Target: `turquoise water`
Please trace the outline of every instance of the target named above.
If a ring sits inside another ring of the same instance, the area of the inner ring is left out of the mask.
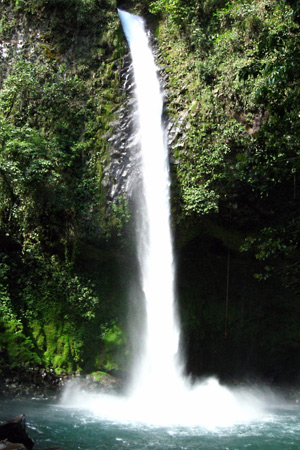
[[[287,405],[270,410],[259,421],[248,424],[210,430],[199,427],[184,428],[180,427],[166,427],[162,428],[130,424],[126,425],[100,420],[90,413],[76,409],[66,409],[54,402],[43,400],[16,400],[8,402],[2,401],[0,405],[0,420],[4,420],[21,413],[26,413],[28,432],[35,442],[34,450],[40,450],[57,444],[64,450],[108,450],[112,449],[147,450],[237,450],[277,450],[300,449],[300,408],[298,404]]]

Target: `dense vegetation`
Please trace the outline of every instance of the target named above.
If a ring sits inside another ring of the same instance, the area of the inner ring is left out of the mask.
[[[215,372],[220,370],[227,374],[253,370],[270,378],[294,376],[299,372],[299,263],[299,143],[299,68],[300,58],[299,29],[299,4],[280,1],[229,1],[215,0],[183,2],[158,0],[151,3],[150,10],[162,16],[157,34],[160,42],[169,91],[169,112],[175,123],[181,123],[182,134],[178,133],[174,149],[174,176],[177,182],[174,198],[174,217],[178,219],[179,241],[190,241],[182,251],[183,263],[180,267],[182,311],[191,361],[191,370]],[[220,279],[218,288],[212,287],[216,279]],[[210,241],[210,245],[205,244],[201,233]]]
[[[106,134],[111,130],[110,122],[120,100],[120,69],[123,46],[114,5],[108,2],[101,6],[96,2],[68,1],[52,1],[10,2],[1,2],[2,67],[0,119],[1,165],[0,170],[1,295],[0,340],[3,358],[11,365],[30,365],[35,363],[61,370],[79,370],[83,367],[91,369],[114,366],[107,351],[104,357],[99,356],[101,340],[120,340],[114,296],[122,297],[118,292],[117,258],[114,254],[114,240],[120,223],[118,205],[108,214],[104,188],[101,183],[103,167],[108,158]],[[100,247],[105,256],[108,248],[107,239],[109,235],[111,239],[109,248],[112,253],[93,263],[94,245]],[[115,293],[110,287],[115,284]]]
[[[299,252],[300,80],[299,2],[279,0],[147,0],[124,5],[146,16],[157,39],[160,62],[168,88],[167,109],[176,134],[172,144],[173,164],[172,209],[178,261],[178,289],[183,329],[183,341],[188,353],[187,370],[198,375],[214,372],[227,377],[250,373],[276,379],[294,379],[299,375],[300,353],[300,256]],[[0,37],[2,57],[0,61],[0,293],[0,353],[2,366],[30,366],[35,364],[61,371],[83,371],[125,369],[129,361],[125,330],[128,298],[127,271],[135,265],[131,249],[131,226],[126,202],[122,197],[111,199],[104,177],[110,162],[109,138],[112,134],[123,99],[121,75],[126,49],[113,0],[2,0],[1,5]]]

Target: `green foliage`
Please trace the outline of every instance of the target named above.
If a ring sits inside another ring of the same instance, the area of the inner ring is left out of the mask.
[[[41,364],[56,370],[111,370],[126,367],[127,343],[119,318],[118,303],[122,297],[113,286],[116,278],[109,264],[121,249],[104,244],[123,234],[124,224],[130,219],[126,198],[120,198],[109,209],[102,180],[105,166],[109,164],[109,147],[106,139],[112,131],[112,123],[122,99],[120,73],[123,63],[124,42],[113,0],[4,0],[1,4],[0,38],[11,43],[8,55],[1,59],[0,100],[0,235],[2,247],[0,270],[0,347],[10,365]],[[173,176],[176,211],[187,224],[186,217],[199,223],[205,216],[246,239],[242,249],[255,257],[262,267],[255,275],[260,281],[275,276],[299,293],[299,154],[300,150],[299,105],[299,74],[300,56],[298,7],[296,2],[265,0],[226,1],[220,0],[156,0],[134,3],[135,10],[152,12],[160,19],[157,35],[161,51],[158,62],[163,65],[168,86],[168,111],[175,130]],[[215,329],[221,328],[223,304],[215,310],[209,302],[199,305],[192,304],[183,314],[193,334],[197,335],[199,312],[203,305],[203,329],[209,332],[215,319]],[[266,340],[273,345],[278,341],[269,334]],[[246,333],[257,330],[251,323]],[[297,335],[292,325],[291,340]],[[22,47],[15,42],[20,34]],[[265,314],[263,306],[257,316]]]
[[[93,268],[83,268],[82,255],[89,244],[93,243],[100,253],[107,239],[121,233],[128,216],[126,201],[121,199],[110,213],[102,180],[105,165],[109,163],[109,148],[107,144],[107,133],[111,133],[111,123],[120,104],[120,90],[119,69],[122,63],[123,47],[114,1],[78,0],[15,0],[1,2],[0,38],[9,43],[9,51],[1,61],[0,92],[0,230],[1,248],[0,287],[0,346],[6,362],[11,366],[40,364],[54,368],[57,372],[83,369],[94,370],[101,351],[101,327],[111,321],[118,308],[114,287],[116,283],[108,268],[111,255],[91,261]]]
[[[191,7],[188,2],[182,2],[182,0],[158,0],[151,3],[150,7],[150,11],[153,13],[163,12],[169,16],[171,21],[177,24],[181,24],[186,18]]]
[[[80,98],[82,90],[82,84],[76,76],[70,77],[63,75],[63,66],[57,72],[49,65],[40,66],[22,60],[17,62],[11,74],[5,81],[0,95],[2,100],[0,113],[1,121],[1,156],[0,167],[3,185],[2,216],[6,227],[8,216],[13,228],[19,227],[19,232],[23,237],[30,233],[48,232],[42,224],[48,220],[48,230],[52,235],[60,226],[61,239],[67,242],[74,239],[70,234],[70,223],[73,219],[76,209],[80,210],[80,206],[92,189],[91,185],[85,184],[84,189],[79,190],[85,161],[82,165],[82,154],[75,145],[83,130],[83,119],[87,114],[82,107],[84,98]],[[65,231],[61,226],[65,222]]]
[[[97,308],[99,309],[99,301],[86,280],[81,280],[74,272],[71,264],[67,262],[63,264],[53,257],[47,261],[45,256],[35,246],[29,253],[25,253],[20,267],[13,267],[5,263],[1,264],[1,292],[3,299],[1,306],[1,345],[4,349],[9,363],[13,366],[22,363],[28,365],[37,363],[60,370],[77,370],[84,360],[83,347],[84,337],[88,329],[95,320]],[[18,278],[17,286],[14,286],[13,281]]]
[[[99,1],[95,0],[27,0],[29,1],[21,0],[11,1],[16,12],[40,16],[45,10],[50,11],[58,8],[66,14],[65,19],[75,19],[76,23],[81,25],[85,25],[91,21],[92,16],[98,13],[100,5],[99,6]],[[114,6],[114,2],[107,0],[103,0],[101,6],[106,8]]]
[[[178,133],[174,152],[176,176],[178,183],[177,193],[183,214],[198,217],[218,214],[218,220],[250,237],[243,248],[255,252],[258,259],[265,261],[266,270],[256,277],[266,278],[272,274],[279,276],[285,285],[294,287],[298,293],[299,256],[298,252],[299,230],[296,224],[299,216],[297,204],[299,185],[298,179],[300,142],[299,117],[299,72],[297,68],[300,62],[299,27],[294,11],[286,2],[266,0],[256,1],[249,0],[234,2],[197,2],[198,8],[191,8],[190,3],[161,1],[152,3],[152,10],[165,14],[174,26],[170,34],[165,21],[160,24],[159,37],[163,51],[163,61],[169,84],[169,110],[173,121],[182,131]],[[184,13],[178,6],[190,11]]]
[[[1,299],[0,308],[0,347],[7,361],[11,367],[22,365],[27,367],[32,364],[41,362],[40,358],[34,351],[34,346],[30,338],[26,334],[24,327],[21,321],[14,310],[13,303],[10,297],[8,282],[10,266],[5,262],[5,258],[2,258],[3,262],[0,263],[0,295]]]
[[[99,382],[103,381],[106,378],[104,377],[108,374],[105,372],[100,371],[96,371],[91,374],[93,377],[94,381]]]
[[[101,366],[108,371],[114,370],[118,370],[126,368],[126,363],[129,363],[126,360],[128,356],[128,350],[126,347],[126,338],[123,331],[117,323],[114,323],[109,327],[106,326],[102,327],[102,331],[101,335],[104,342],[104,353],[103,358],[101,362]]]

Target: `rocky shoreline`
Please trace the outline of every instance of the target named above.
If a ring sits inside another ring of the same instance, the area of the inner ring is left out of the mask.
[[[76,373],[63,373],[58,375],[52,370],[48,370],[39,367],[33,368],[24,368],[1,368],[0,377],[0,400],[5,402],[15,399],[33,398],[48,399],[54,399],[59,397],[62,393],[64,387],[70,382],[77,384],[82,389],[92,392],[119,392],[123,389],[124,382],[119,378],[110,374],[102,372],[97,372],[83,376]],[[5,417],[5,421],[0,423],[0,450],[13,449],[33,450],[34,442],[27,433],[25,415],[23,413],[13,418],[9,417]],[[53,446],[44,450],[64,450],[59,447]]]
[[[51,370],[48,371],[42,368],[14,368],[12,369],[6,369],[1,372],[0,377],[0,398],[7,399],[21,397],[31,397],[48,398],[49,396],[56,395],[60,392],[64,385],[67,376],[58,376]]]
[[[41,398],[49,398],[59,396],[66,384],[72,380],[76,381],[83,388],[93,392],[99,391],[110,392],[121,391],[125,382],[119,377],[108,373],[100,372],[96,372],[92,374],[82,375],[75,373],[62,373],[58,375],[52,370],[37,367],[39,368],[21,368],[5,369],[0,372],[0,398],[5,399],[30,397]]]

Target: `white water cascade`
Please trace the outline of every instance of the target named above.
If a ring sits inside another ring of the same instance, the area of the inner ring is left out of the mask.
[[[193,385],[182,374],[180,358],[178,354],[179,344],[179,326],[174,298],[174,267],[170,221],[168,152],[165,133],[162,123],[163,99],[157,74],[157,70],[142,19],[124,11],[118,11],[129,46],[133,63],[137,109],[135,113],[140,147],[140,169],[142,176],[142,203],[139,207],[138,253],[142,280],[142,287],[146,305],[146,316],[145,336],[140,336],[144,344],[140,361],[134,369],[134,381],[128,395],[124,397],[84,392],[71,385],[66,391],[62,401],[65,407],[79,407],[91,411],[102,420],[111,420],[123,423],[143,423],[160,426],[168,425],[187,426],[198,426],[212,428],[247,422],[258,418],[264,410],[261,391],[258,395],[252,387],[251,392],[243,389],[229,389],[220,385],[214,377]]]
[[[129,44],[132,58],[136,101],[137,131],[140,148],[140,169],[142,181],[142,195],[139,195],[138,233],[137,240],[138,254],[140,265],[142,289],[145,297],[146,313],[145,335],[140,337],[144,343],[139,363],[134,369],[135,373],[133,391],[137,395],[147,392],[152,399],[153,390],[161,395],[167,392],[173,393],[178,386],[180,375],[178,360],[179,334],[179,327],[175,310],[174,293],[174,268],[172,242],[170,226],[169,182],[169,171],[167,142],[162,122],[163,98],[157,73],[157,69],[144,27],[144,23],[140,17],[119,10],[119,14],[124,31]]]

